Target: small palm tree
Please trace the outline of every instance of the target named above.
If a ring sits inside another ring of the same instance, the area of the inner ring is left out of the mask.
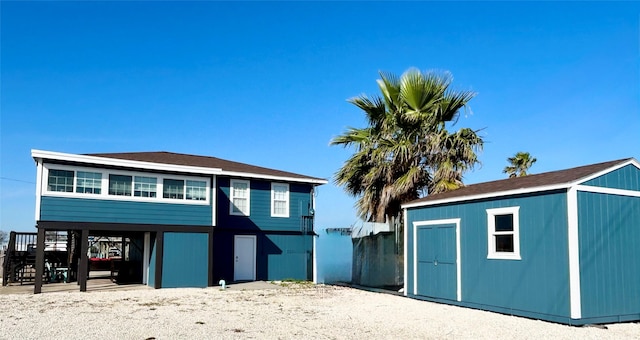
[[[529,168],[538,160],[533,157],[527,152],[517,152],[513,157],[509,157],[507,160],[510,164],[503,169],[503,173],[509,174],[509,178],[527,176]]]

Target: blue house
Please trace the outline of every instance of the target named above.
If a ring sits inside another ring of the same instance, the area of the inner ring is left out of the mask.
[[[71,278],[77,277],[81,292],[86,290],[89,240],[95,237],[116,236],[128,240],[128,253],[118,268],[125,280],[143,283],[156,288],[173,287],[205,287],[217,284],[219,280],[238,281],[293,279],[310,280],[313,276],[313,249],[314,187],[328,182],[323,179],[210,157],[164,152],[111,153],[82,155],[37,150],[31,150],[37,167],[36,206],[37,240],[35,293],[41,292],[45,235],[52,231],[67,231],[69,235],[69,269]]]
[[[404,204],[405,228],[405,275],[404,292],[408,297],[575,325],[640,320],[640,164],[634,159],[624,159],[563,170],[472,185],[446,193],[432,195]]]

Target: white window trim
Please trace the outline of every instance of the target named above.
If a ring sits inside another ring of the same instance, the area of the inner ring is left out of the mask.
[[[487,219],[488,254],[487,259],[519,260],[521,260],[520,249],[519,226],[519,206],[514,207],[506,207],[502,208],[486,209]],[[514,251],[509,253],[505,252],[497,252],[495,249],[495,235],[500,234],[508,234],[513,233]],[[495,232],[495,215],[505,215],[508,214],[513,214],[513,232]]]
[[[106,169],[45,163],[43,166],[40,186],[41,196],[76,198],[105,200],[139,202],[146,202],[176,204],[205,205],[210,205],[211,181],[210,177],[201,177],[145,172]],[[203,181],[206,182],[206,200],[186,200],[186,192],[183,199],[170,199],[162,197],[164,179],[168,179],[185,180]],[[50,169],[61,170],[74,171],[73,192],[57,192],[48,190],[48,173]],[[84,171],[88,172],[101,173],[102,177],[101,182],[101,194],[83,193],[76,193],[77,177],[77,171]],[[109,195],[109,175],[123,175],[132,177],[132,196],[125,196]],[[134,184],[134,176],[153,177],[157,178],[156,193],[156,198],[133,196]]]
[[[274,217],[279,217],[288,218],[290,215],[290,189],[289,184],[285,183],[280,183],[272,182],[271,185],[271,216]],[[277,186],[285,186],[286,188],[286,200],[285,198],[286,203],[285,208],[286,206],[286,210],[284,214],[276,214],[275,211],[275,193],[274,186]]]
[[[230,201],[230,205],[229,210],[230,215],[241,216],[250,216],[250,211],[251,211],[250,207],[251,195],[250,181],[248,180],[231,179],[229,188],[230,192],[229,197]],[[242,183],[246,184],[247,188],[247,201],[246,210],[247,210],[246,214],[242,212],[233,212],[234,203],[233,205],[234,197],[234,183]]]

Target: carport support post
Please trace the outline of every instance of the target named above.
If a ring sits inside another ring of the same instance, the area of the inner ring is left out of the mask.
[[[83,229],[81,233],[81,237],[80,241],[81,243],[80,260],[78,274],[78,278],[80,286],[80,291],[86,292],[87,288],[88,266],[88,259],[87,255],[88,247],[88,233],[89,235],[88,229]]]
[[[121,254],[120,252],[121,257],[121,261],[124,262],[125,260],[125,251],[126,239],[124,233],[121,237]]]
[[[158,289],[162,287],[162,278],[164,250],[163,251],[164,245],[164,231],[158,231],[156,235],[156,253],[155,266],[154,289]]]
[[[36,268],[34,288],[34,294],[38,294],[41,293],[42,284],[43,284],[42,280],[44,269],[44,258],[45,236],[45,228],[38,228],[36,243]]]

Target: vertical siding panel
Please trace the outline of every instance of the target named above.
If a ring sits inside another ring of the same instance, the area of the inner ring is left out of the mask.
[[[625,315],[633,315],[637,318],[640,313],[640,267],[640,219],[640,198],[583,192],[579,192],[580,235],[580,256],[590,261],[580,261],[583,318],[613,317],[624,319]]]
[[[162,287],[208,287],[208,234],[204,233],[185,233],[165,232],[164,237],[164,249],[162,279]]]
[[[590,180],[583,184],[586,185],[629,190],[640,190],[640,170],[633,165],[630,164],[621,168]]]

